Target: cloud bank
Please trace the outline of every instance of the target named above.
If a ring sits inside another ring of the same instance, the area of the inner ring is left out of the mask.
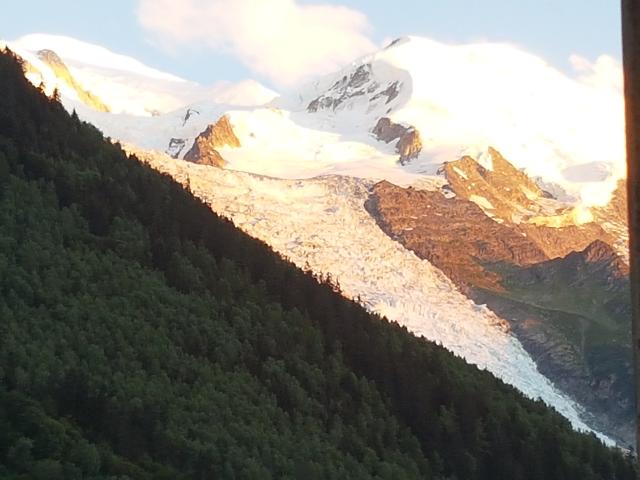
[[[300,5],[293,0],[139,0],[137,14],[139,22],[155,42],[168,49],[176,51],[183,48],[204,47],[234,55],[253,72],[263,76],[280,86],[292,86],[317,75],[330,72],[362,55],[375,50],[376,46],[368,37],[371,27],[367,18],[363,13],[346,7],[326,4]]]

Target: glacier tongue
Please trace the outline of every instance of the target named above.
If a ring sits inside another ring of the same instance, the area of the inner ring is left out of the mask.
[[[422,260],[383,233],[363,206],[372,182],[343,176],[327,176],[304,180],[283,180],[187,163],[160,154],[136,151],[137,155],[155,168],[171,175],[208,203],[215,212],[228,217],[239,227],[249,234],[264,241],[301,268],[307,266],[317,273],[328,273],[339,282],[344,295],[352,298],[359,297],[368,309],[406,326],[414,333],[440,344],[519,389],[529,397],[541,399],[567,417],[577,429],[590,430],[580,418],[578,406],[556,390],[549,380],[538,371],[534,362],[515,338],[506,331],[500,318],[484,307],[476,305],[465,297],[442,272],[426,260]]]

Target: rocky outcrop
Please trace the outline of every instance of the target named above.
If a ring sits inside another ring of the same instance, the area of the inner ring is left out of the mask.
[[[400,91],[401,82],[395,81],[387,85],[387,87],[383,90],[382,90],[371,97],[372,101],[385,97],[385,104],[389,104],[393,100],[399,95]]]
[[[455,161],[444,163],[442,170],[452,189],[459,197],[479,203],[485,209],[491,210],[491,214],[507,221],[517,221],[519,217],[528,212],[538,212],[536,201],[546,195],[538,185],[525,174],[517,169],[496,150],[490,147],[485,155],[487,157],[482,165],[476,160],[469,156],[465,156]],[[481,197],[487,202],[477,202]]]
[[[473,202],[458,198],[446,198],[441,192],[401,188],[385,181],[374,186],[366,206],[385,232],[421,257],[427,259],[446,273],[462,290],[473,286],[501,290],[499,275],[485,268],[486,263],[505,262],[517,265],[527,265],[548,259],[535,243],[508,226],[493,221]]]
[[[411,126],[407,127],[401,125],[393,122],[388,117],[381,117],[372,131],[378,140],[389,143],[397,139],[396,148],[396,152],[400,154],[399,160],[400,164],[404,165],[413,159],[418,157],[422,149],[422,142],[418,130]]]
[[[183,118],[182,126],[185,126],[188,121],[195,115],[200,115],[200,111],[190,108],[188,108],[185,113],[184,117]]]
[[[383,117],[379,119],[372,132],[379,141],[384,141],[385,143],[389,143],[402,137],[409,128],[393,122],[388,117]]]
[[[595,222],[590,222],[582,225],[569,225],[561,227],[551,227],[524,223],[518,224],[516,228],[539,246],[545,253],[550,258],[564,257],[572,252],[581,250],[585,248],[594,241],[599,240],[611,245],[616,241],[616,237],[612,234],[604,230],[600,224]]]
[[[496,150],[490,147],[484,157],[482,163],[469,156],[444,164],[442,170],[453,192],[459,197],[476,203],[490,216],[498,221],[509,224],[532,241],[550,258],[563,257],[574,251],[582,250],[595,240],[601,240],[612,245],[616,243],[616,236],[603,228],[602,222],[596,222],[593,214],[589,210],[579,209],[554,200],[524,173],[516,168]]]
[[[80,101],[95,110],[109,113],[109,109],[97,96],[86,90],[73,78],[66,65],[54,51],[50,50],[40,50],[37,54],[39,59],[45,63],[51,68],[58,79],[66,84],[76,92]]]
[[[186,141],[181,138],[171,138],[168,146],[165,152],[173,158],[175,159],[179,158],[179,157],[186,145]]]
[[[225,114],[214,124],[207,127],[195,140],[193,145],[189,151],[185,154],[184,159],[191,162],[206,165],[220,167],[224,167],[226,162],[217,149],[227,146],[236,148],[240,146],[240,141],[236,136],[230,123],[228,118]]]
[[[360,97],[365,97],[372,103],[379,103],[379,100],[384,100],[385,105],[397,98],[401,90],[402,82],[397,80],[383,84],[378,83],[373,77],[371,64],[367,63],[358,66],[353,72],[344,75],[333,83],[326,92],[312,100],[307,106],[307,111],[313,113],[324,110],[336,111],[345,105],[349,100]]]
[[[345,101],[356,96],[365,95],[364,85],[369,82],[371,78],[371,64],[362,64],[349,76],[345,75],[334,83],[326,94],[322,95],[311,101],[307,107],[307,111],[313,113],[319,110],[336,110]]]
[[[474,302],[486,305],[504,320],[536,362],[540,370],[560,388],[587,408],[595,416],[590,420],[603,431],[623,441],[630,439],[631,393],[628,388],[631,370],[628,343],[630,316],[628,266],[610,244],[598,237],[608,235],[596,223],[558,228],[505,221],[497,222],[475,203],[458,195],[448,199],[441,191],[427,191],[398,187],[385,181],[373,186],[365,206],[384,232],[407,248],[438,267]],[[485,195],[506,187],[506,183],[495,183],[502,176],[498,173],[487,176]],[[510,202],[523,201],[519,193],[505,192]],[[564,252],[560,258],[550,258],[549,252]]]
[[[629,338],[631,311],[629,291],[628,266],[610,245],[597,239],[581,251],[571,253],[566,256],[525,267],[501,269],[503,292],[476,289],[471,293],[475,301],[484,303],[509,322],[514,332],[537,362],[540,370],[594,414],[594,423],[618,438],[626,441],[630,440],[632,419],[631,402],[631,354]]]
[[[627,185],[626,180],[620,179],[614,191],[608,204],[602,207],[592,209],[596,222],[606,231],[615,238],[612,244],[615,248],[617,253],[623,257],[628,264],[629,262],[629,235],[628,220],[627,197]]]

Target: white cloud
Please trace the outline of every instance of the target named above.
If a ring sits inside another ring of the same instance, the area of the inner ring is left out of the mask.
[[[139,0],[137,15],[140,23],[161,46],[176,51],[181,48],[201,46],[235,55],[239,60],[256,73],[264,76],[279,85],[290,86],[319,74],[328,73],[362,55],[375,50],[376,46],[368,37],[371,28],[367,18],[363,13],[346,7],[326,4],[300,5],[293,0]]]
[[[601,87],[608,88],[621,93],[623,90],[623,75],[621,62],[616,59],[608,55],[600,55],[594,63],[585,58],[578,55],[572,55],[570,58],[570,63],[579,76],[579,79],[585,83],[595,87]]]

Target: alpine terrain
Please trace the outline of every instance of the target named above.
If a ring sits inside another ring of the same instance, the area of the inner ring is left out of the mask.
[[[418,37],[399,38],[383,49],[296,90],[279,95],[254,81],[205,87],[153,69],[122,55],[65,37],[31,35],[6,44],[21,58],[26,78],[80,119],[92,124],[145,165],[172,178],[216,213],[305,271],[323,279],[356,304],[442,346],[527,395],[557,409],[576,429],[595,432],[605,442],[626,447],[633,440],[629,294],[624,166],[623,101],[619,86],[598,84],[586,76],[571,77],[549,66],[541,59],[509,45],[487,43],[453,46]],[[184,250],[191,268],[201,269],[198,242]],[[395,413],[392,394],[382,392],[380,403]],[[360,358],[358,365],[371,367],[370,360]],[[372,340],[362,337],[362,348]]]

